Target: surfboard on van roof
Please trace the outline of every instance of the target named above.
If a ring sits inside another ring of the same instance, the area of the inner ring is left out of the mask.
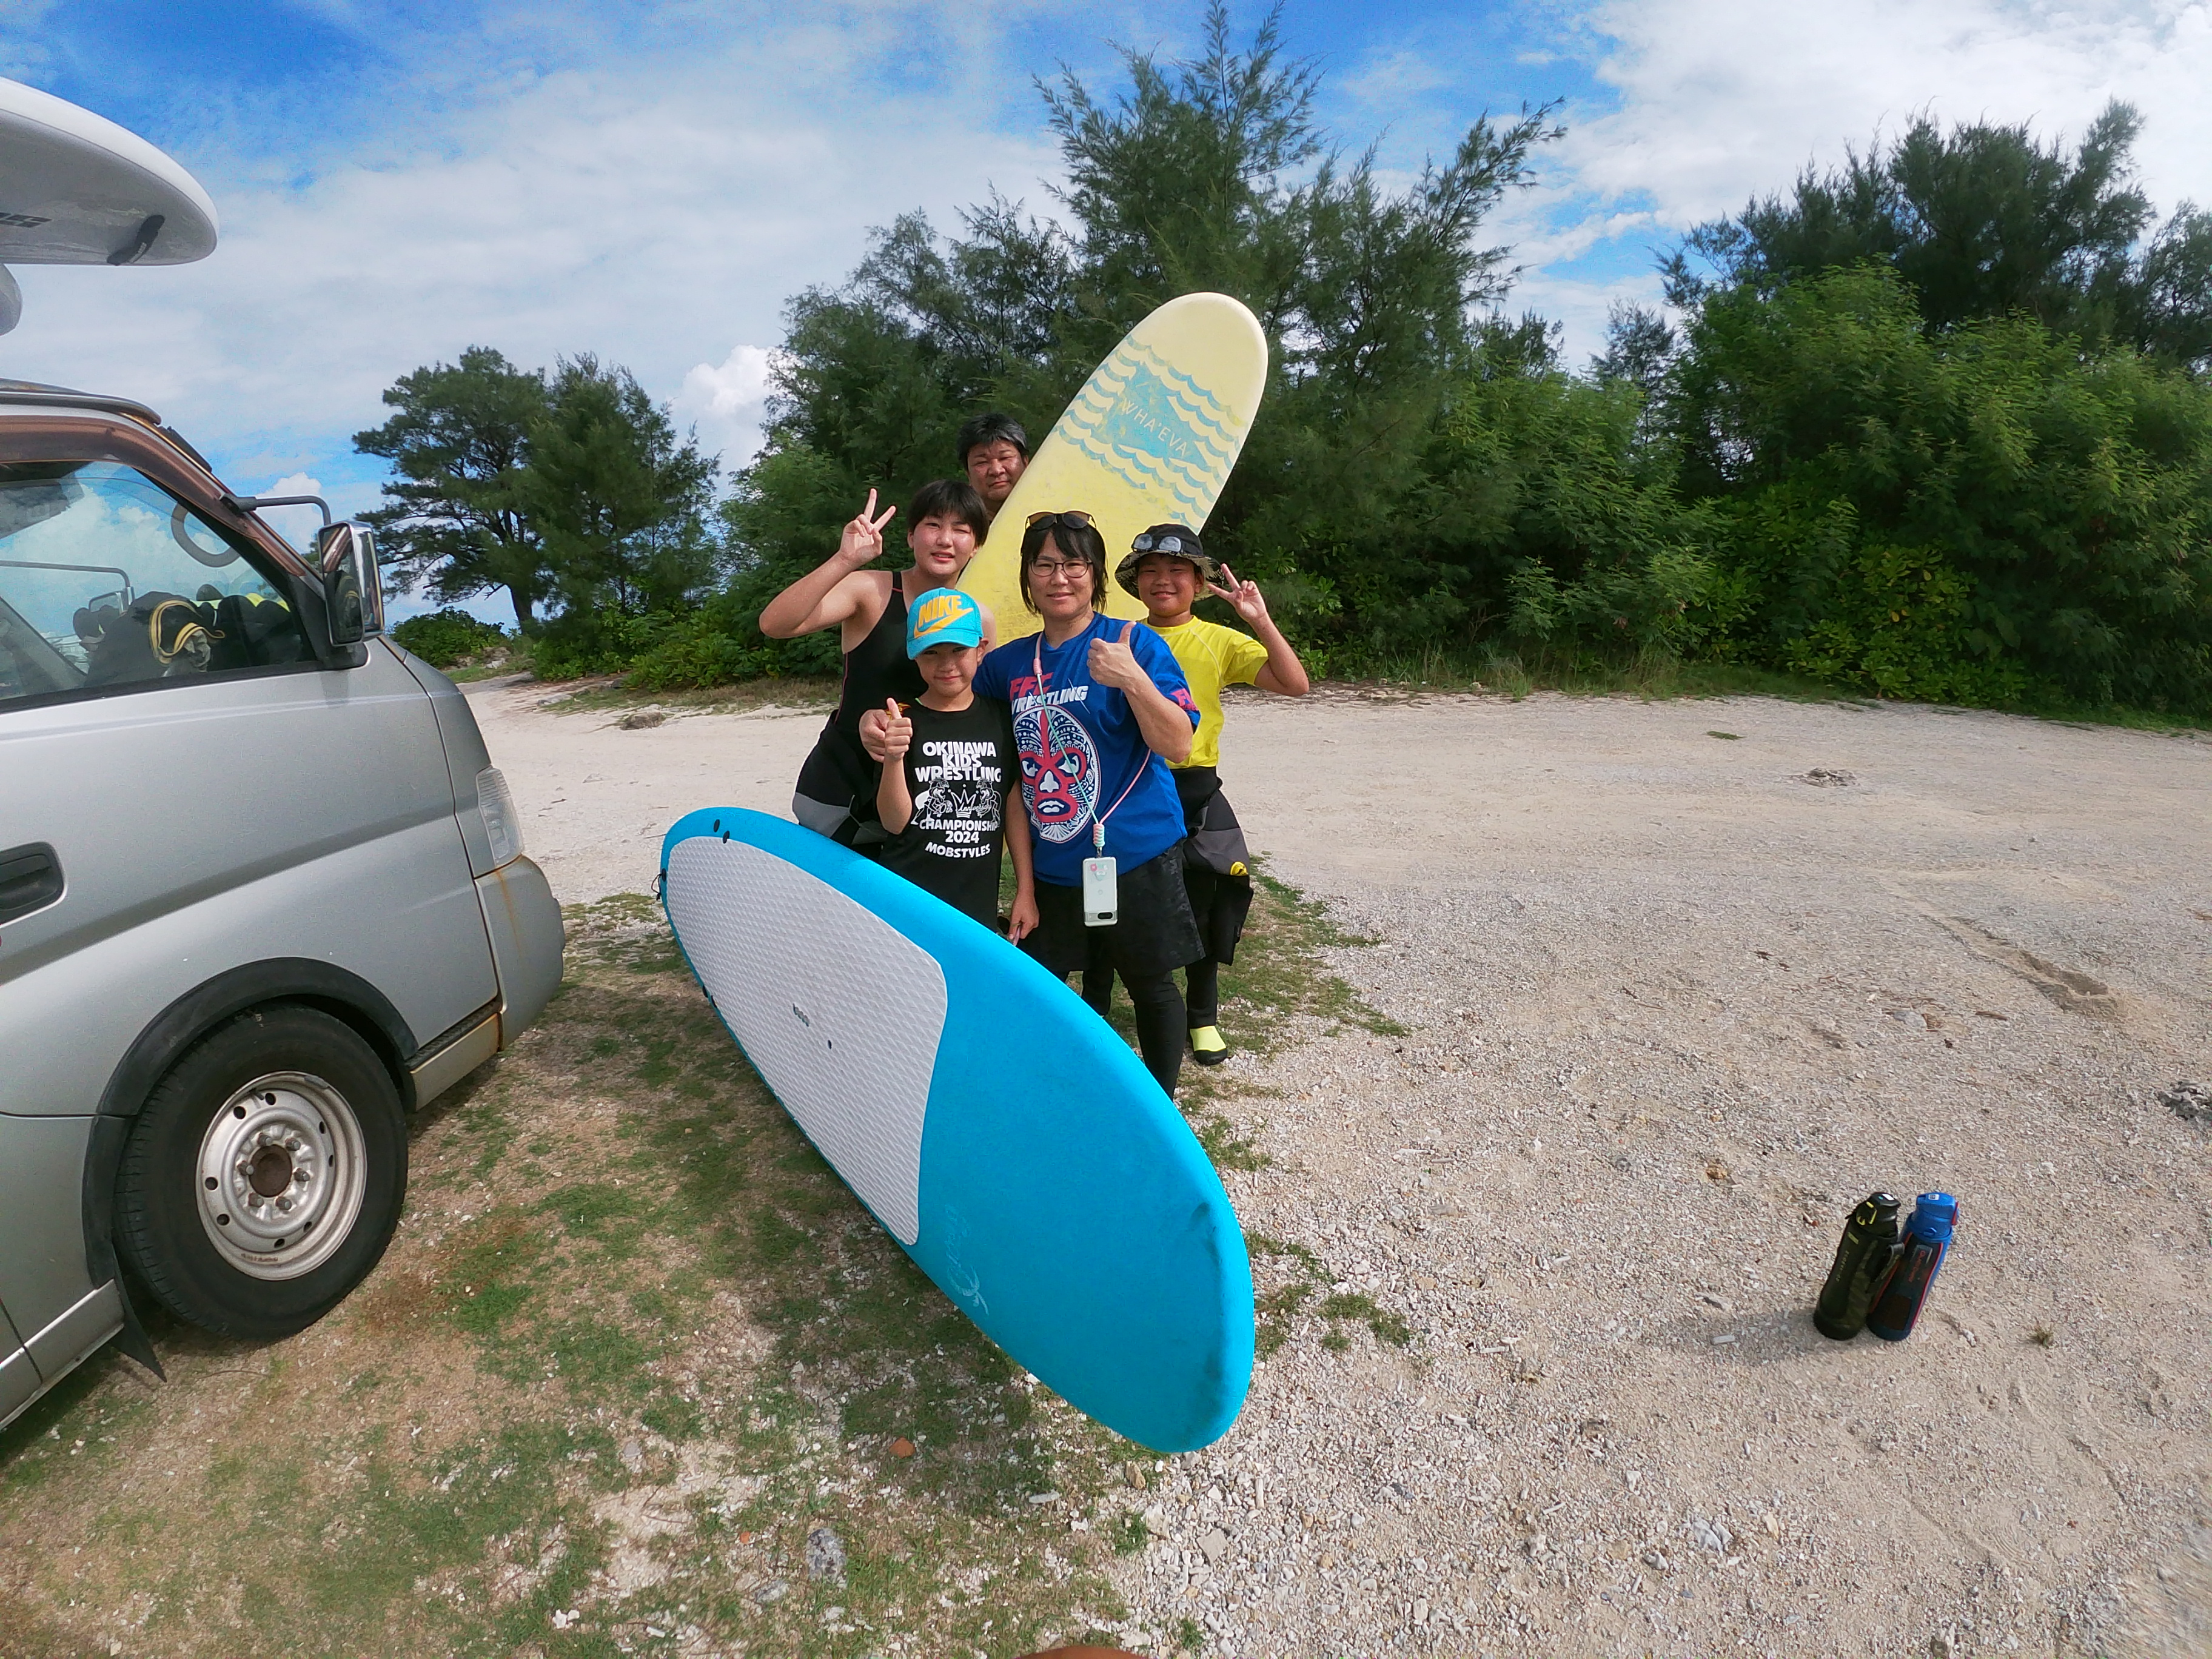
[[[0,333],[12,329],[20,317],[21,295],[7,264],[168,265],[197,261],[213,252],[220,234],[216,210],[206,191],[179,163],[146,140],[100,115],[19,82],[0,78]]]

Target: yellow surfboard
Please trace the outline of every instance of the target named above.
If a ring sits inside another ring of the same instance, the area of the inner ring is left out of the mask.
[[[1038,626],[1017,586],[1019,546],[1030,514],[1073,508],[1090,513],[1105,538],[1109,580],[1097,608],[1111,615],[1142,618],[1146,610],[1109,579],[1134,536],[1152,524],[1173,520],[1201,530],[1229,477],[1257,412],[1267,376],[1267,342],[1256,319],[1240,301],[1224,295],[1199,292],[1168,301],[1138,324],[1095,372],[1035,453],[962,580],[964,590],[994,611],[1000,641],[1027,636]]]

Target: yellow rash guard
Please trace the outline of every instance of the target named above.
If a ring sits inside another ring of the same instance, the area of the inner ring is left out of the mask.
[[[1196,617],[1181,625],[1154,629],[1170,647],[1184,672],[1192,696],[1202,714],[1185,767],[1218,767],[1224,720],[1220,693],[1224,685],[1255,684],[1257,672],[1268,662],[1267,648],[1252,636]]]

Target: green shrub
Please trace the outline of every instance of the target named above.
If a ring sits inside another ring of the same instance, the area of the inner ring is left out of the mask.
[[[1703,603],[1713,654],[1863,685],[1884,696],[1997,705],[2030,702],[2212,709],[2212,386],[2128,348],[2087,354],[2071,338],[2024,316],[1928,332],[1911,291],[1887,270],[1864,267],[1794,282],[1771,294],[1745,287],[1710,296],[1692,324],[1671,415],[1689,484],[1717,513],[1718,573]]]
[[[408,618],[391,628],[391,637],[406,650],[434,666],[443,670],[507,643],[511,635],[500,625],[483,620],[457,608],[449,608]]]
[[[759,633],[755,621],[760,601],[743,585],[690,609],[628,617],[599,612],[568,612],[549,623],[536,641],[535,669],[541,678],[557,679],[623,672],[630,686],[647,690],[698,689],[763,677],[835,676],[842,666],[838,632],[830,629],[799,640],[769,640]]]

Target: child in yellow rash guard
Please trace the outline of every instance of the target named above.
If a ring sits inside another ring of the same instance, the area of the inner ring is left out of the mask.
[[[1172,769],[1186,819],[1185,879],[1206,956],[1186,969],[1187,1016],[1194,1060],[1202,1066],[1219,1064],[1230,1052],[1218,1028],[1218,969],[1231,962],[1251,899],[1248,851],[1234,813],[1221,791],[1218,773],[1224,685],[1248,684],[1285,696],[1304,696],[1310,684],[1297,654],[1273,622],[1256,583],[1242,581],[1204,552],[1198,533],[1181,525],[1162,524],[1139,535],[1115,572],[1118,583],[1147,606],[1150,624],[1168,644],[1182,670],[1202,716],[1188,762]],[[1249,635],[1194,617],[1192,609],[1202,589],[1230,604],[1253,631]],[[1113,970],[1101,963],[1085,969],[1085,999],[1103,1013],[1110,995]]]

